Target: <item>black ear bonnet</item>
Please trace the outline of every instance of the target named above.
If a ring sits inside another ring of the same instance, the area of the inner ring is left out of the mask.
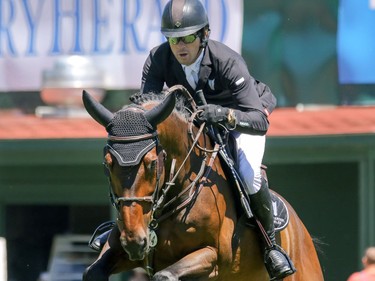
[[[133,166],[139,164],[144,155],[154,147],[157,145],[157,135],[156,130],[148,121],[144,115],[144,111],[139,108],[126,108],[115,113],[113,119],[108,124],[106,128],[109,135],[108,141],[104,150],[104,154],[108,150],[117,160],[120,166]],[[138,140],[136,138],[143,135],[146,135],[151,134],[150,138]],[[129,140],[129,137],[134,137],[134,140]],[[121,140],[121,138],[126,138],[126,140]],[[111,138],[112,135],[116,138]]]

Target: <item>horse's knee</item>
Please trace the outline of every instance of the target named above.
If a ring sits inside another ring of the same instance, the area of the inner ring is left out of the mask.
[[[153,276],[152,281],[178,281],[178,276],[176,276],[169,271],[159,271]]]
[[[127,281],[150,281],[150,279],[147,274],[144,274],[139,273],[132,275],[128,277]]]
[[[94,264],[90,266],[87,268],[86,269],[83,274],[83,281],[108,281],[108,275],[98,266],[94,262]]]

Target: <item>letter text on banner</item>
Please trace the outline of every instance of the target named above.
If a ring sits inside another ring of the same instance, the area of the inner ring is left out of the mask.
[[[143,64],[151,49],[165,41],[160,31],[160,25],[162,12],[167,0],[13,0],[0,0],[0,91],[39,91],[42,86],[42,70],[50,69],[58,58],[74,55],[89,57],[93,60],[98,69],[102,70],[106,76],[104,88],[109,89],[139,89]],[[222,42],[240,53],[242,44],[243,6],[243,0],[201,0],[207,10],[210,22],[211,38]]]

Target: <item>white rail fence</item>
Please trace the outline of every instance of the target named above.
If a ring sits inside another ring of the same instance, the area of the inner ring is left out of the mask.
[[[6,242],[5,238],[1,237],[0,238],[0,281],[7,281],[7,261],[6,246]]]

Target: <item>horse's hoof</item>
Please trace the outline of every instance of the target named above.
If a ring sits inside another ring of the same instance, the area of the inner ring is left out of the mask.
[[[167,271],[161,271],[159,272],[158,272],[153,276],[152,281],[178,281],[178,277],[172,274],[171,272]]]

